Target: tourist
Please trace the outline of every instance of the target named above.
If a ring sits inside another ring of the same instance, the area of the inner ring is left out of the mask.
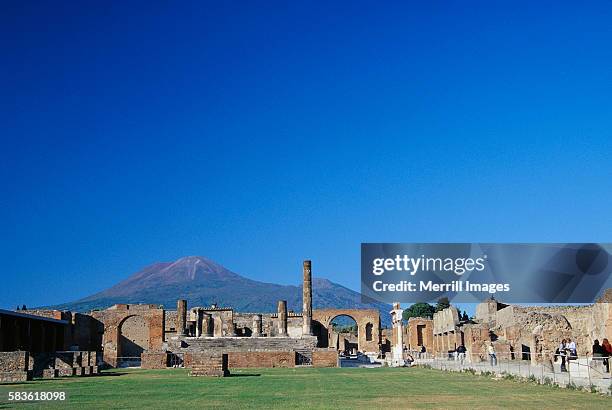
[[[492,366],[496,366],[497,364],[497,359],[495,349],[492,343],[493,342],[489,342],[488,347],[488,352],[490,359],[490,365]]]
[[[605,367],[606,365],[606,372],[608,372],[606,360],[602,359],[606,356],[606,351],[604,347],[600,344],[598,339],[595,339],[593,344],[592,349],[593,360],[597,361],[601,360],[604,365]]]
[[[565,372],[567,371],[566,366],[565,359],[567,347],[567,343],[566,339],[563,339],[560,344],[557,350],[557,353],[561,360],[561,372]]]
[[[419,357],[422,358],[426,358],[426,349],[425,345],[422,345],[419,353]]]
[[[457,348],[458,358],[459,360],[461,365],[463,365],[465,360],[466,353],[466,349],[464,345],[462,344]]]
[[[567,344],[568,356],[568,360],[573,360],[577,359],[577,350],[576,343],[570,339],[568,339]]]
[[[603,354],[604,360],[604,364],[606,367],[606,372],[610,372],[609,361],[609,357],[611,357],[612,355],[612,343],[611,345],[607,338],[604,338],[602,342],[602,346],[604,355]]]

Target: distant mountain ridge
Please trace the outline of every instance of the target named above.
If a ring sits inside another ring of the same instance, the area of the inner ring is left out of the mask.
[[[275,312],[278,300],[287,300],[288,309],[298,312],[302,311],[302,286],[282,285],[257,281],[246,278],[205,257],[195,256],[187,256],[172,262],[162,262],[151,264],[115,285],[103,291],[76,301],[53,306],[56,309],[85,312],[95,309],[103,309],[117,303],[138,303],[161,304],[167,309],[175,309],[177,299],[186,299],[189,306],[207,306],[215,303],[220,306],[232,307],[239,312]],[[313,308],[379,308],[383,325],[390,324],[389,305],[382,303],[361,304],[361,295],[357,292],[323,278],[313,278]]]

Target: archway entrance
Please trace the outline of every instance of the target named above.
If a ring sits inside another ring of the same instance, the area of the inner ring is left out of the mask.
[[[328,346],[333,347],[340,352],[341,355],[349,356],[357,354],[359,343],[359,331],[357,323],[355,319],[348,315],[338,315],[330,320],[330,327],[328,331]]]
[[[313,333],[318,337],[318,347],[332,347],[336,346],[335,340],[339,338],[333,338],[334,333],[341,333],[333,329],[332,321],[337,322],[336,318],[343,316],[349,316],[351,326],[356,322],[357,330],[357,349],[359,352],[376,355],[380,352],[380,318],[378,310],[374,309],[315,309],[313,312]],[[336,324],[345,325],[349,323],[337,323]]]
[[[120,323],[118,331],[119,333],[118,356],[118,360],[125,365],[137,364],[140,360],[142,352],[148,349],[149,341],[149,324],[143,317],[136,315],[129,316]]]

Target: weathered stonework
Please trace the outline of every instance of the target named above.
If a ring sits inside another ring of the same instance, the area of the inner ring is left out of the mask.
[[[141,356],[142,361],[141,362],[141,368],[146,369],[160,369],[168,367],[168,352],[144,352]]]
[[[29,356],[27,352],[23,351],[16,351],[14,352],[0,352],[0,382],[18,382],[30,380],[32,379],[32,372],[29,368]]]
[[[338,352],[334,349],[315,349],[313,352],[313,358],[312,363],[313,367],[339,367],[339,357]]]
[[[190,360],[190,366],[191,370],[189,374],[191,376],[205,376],[224,377],[229,375],[228,364],[228,354],[208,353],[198,353],[196,354],[192,354]]]
[[[104,324],[104,334],[103,338],[104,362],[111,366],[117,366],[118,358],[138,356],[146,350],[160,351],[164,340],[164,310],[155,305],[131,305],[119,304],[105,310],[92,312],[92,316]]]
[[[358,349],[362,352],[367,352],[378,353],[380,349],[381,338],[380,337],[380,314],[378,310],[374,309],[315,309],[313,312],[313,326],[315,335],[319,338],[319,347],[327,347],[328,343],[327,340],[332,320],[337,317],[344,315],[353,318],[357,324],[358,328]]]

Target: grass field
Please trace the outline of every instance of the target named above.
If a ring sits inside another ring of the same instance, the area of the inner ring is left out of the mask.
[[[494,380],[488,377],[445,372],[422,368],[330,369],[297,368],[293,369],[263,369],[233,370],[232,377],[220,378],[188,377],[185,369],[146,370],[122,369],[105,372],[98,377],[77,377],[36,381],[9,385],[0,385],[0,407],[15,407],[14,403],[7,403],[8,391],[67,391],[68,398],[66,402],[54,404],[58,408],[199,408],[203,407],[224,408],[262,407],[291,408],[430,408],[552,408],[612,408],[612,398],[589,393],[505,380]],[[29,404],[21,406],[34,407]]]

